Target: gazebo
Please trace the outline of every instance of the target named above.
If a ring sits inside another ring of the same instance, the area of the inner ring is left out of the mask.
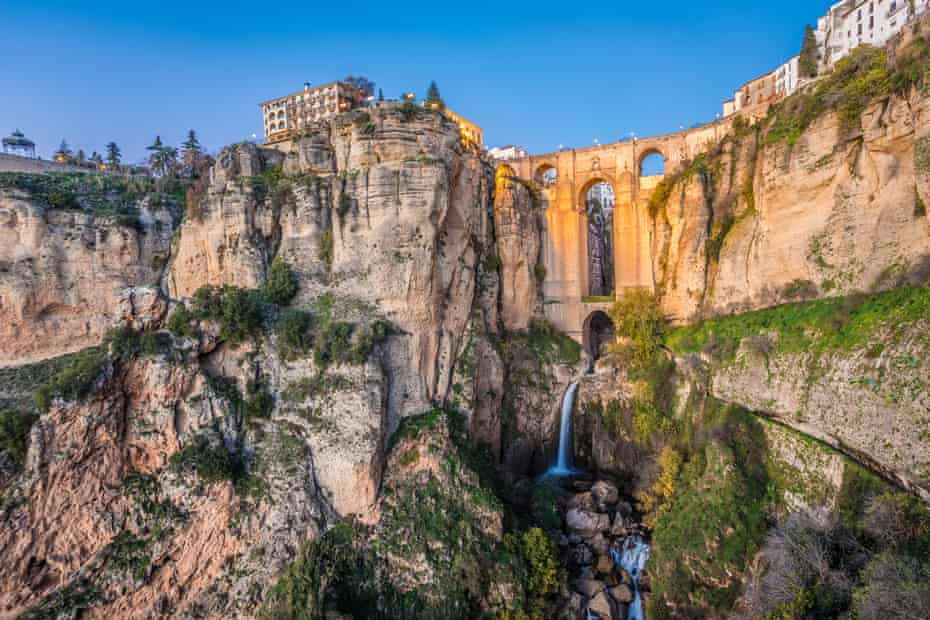
[[[28,139],[21,131],[17,129],[9,136],[3,138],[2,143],[3,153],[36,159],[35,147],[35,143]]]

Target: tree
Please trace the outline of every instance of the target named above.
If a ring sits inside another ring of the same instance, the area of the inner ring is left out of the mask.
[[[190,129],[186,140],[182,143],[181,158],[184,165],[186,174],[191,178],[198,176],[198,172],[204,156],[203,150],[194,130]]]
[[[72,158],[73,153],[65,139],[62,140],[58,149],[55,153],[56,157],[59,156],[62,158]]]
[[[363,76],[353,76],[349,75],[343,80],[347,85],[352,86],[363,92],[367,96],[371,96],[374,92],[375,84],[376,83]]]
[[[77,153],[76,157],[78,161],[82,162],[86,161],[86,155],[83,149],[79,149]]]
[[[816,38],[813,27],[809,23],[806,27],[799,62],[800,76],[810,78],[816,77],[818,73],[819,57]]]
[[[118,167],[121,162],[121,150],[115,142],[112,141],[106,145],[107,154],[106,161],[109,166],[114,167]]]
[[[437,85],[435,81],[431,81],[427,91],[426,102],[430,107],[444,108],[445,105],[442,99]]]
[[[145,149],[151,152],[149,159],[149,166],[156,175],[161,176],[167,175],[172,169],[177,160],[177,149],[163,144],[161,140],[160,136],[156,136],[155,142]]]
[[[384,97],[383,92],[381,88],[379,88],[378,91],[378,101],[384,102]]]
[[[103,163],[103,159],[101,155],[97,152],[93,151],[89,161],[91,161],[97,164],[101,164]]]

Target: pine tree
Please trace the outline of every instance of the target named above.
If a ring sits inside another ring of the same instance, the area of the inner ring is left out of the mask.
[[[172,165],[177,159],[177,150],[172,147],[165,146],[162,142],[160,136],[156,136],[156,141],[145,149],[151,152],[149,158],[149,166],[156,175],[163,176],[167,174],[170,170]]]
[[[76,157],[78,161],[82,162],[86,161],[86,155],[83,149],[79,149],[77,153]]]
[[[187,176],[194,178],[203,159],[203,150],[194,130],[190,129],[186,140],[182,145],[181,157]]]
[[[384,99],[383,91],[380,87],[378,90],[378,101],[384,102]]]
[[[435,81],[431,81],[428,90],[426,98],[426,103],[431,107],[436,107],[443,108],[445,105],[442,99],[437,85]]]
[[[64,157],[71,157],[73,153],[72,152],[66,140],[62,138],[59,148],[55,154],[60,155]]]
[[[121,150],[115,142],[112,141],[106,145],[107,153],[106,161],[109,166],[114,167],[118,167],[121,162]]]
[[[812,78],[816,77],[818,73],[819,57],[814,29],[809,23],[806,27],[799,62],[799,66],[801,77]]]

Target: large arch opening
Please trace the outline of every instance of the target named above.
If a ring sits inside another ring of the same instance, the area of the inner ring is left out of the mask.
[[[495,180],[496,192],[499,192],[510,186],[516,176],[516,174],[512,167],[506,164],[500,163],[496,169]]]
[[[644,152],[640,160],[639,173],[639,177],[657,177],[664,176],[665,170],[666,159],[662,153],[656,149],[651,149]]]
[[[588,233],[588,295],[594,297],[605,297],[614,295],[614,249],[613,218],[615,202],[615,195],[612,185],[605,181],[597,181],[590,185],[585,194],[584,199]]]
[[[554,186],[557,181],[557,169],[553,166],[549,164],[542,164],[536,171],[534,175],[534,181],[539,187],[548,188]]]
[[[583,339],[584,348],[595,361],[607,353],[608,353],[608,347],[615,342],[615,337],[614,324],[605,312],[601,311],[595,311],[586,319],[584,324]]]

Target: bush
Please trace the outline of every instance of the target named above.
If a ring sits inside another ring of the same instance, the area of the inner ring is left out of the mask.
[[[904,493],[887,492],[872,499],[867,506],[863,520],[864,531],[886,548],[902,550],[919,555],[930,555],[930,509],[917,497]]]
[[[191,325],[191,321],[193,320],[193,316],[187,308],[183,302],[178,304],[175,310],[169,318],[166,328],[176,336],[181,337],[189,337],[194,335],[194,331]]]
[[[278,347],[284,357],[292,360],[310,353],[312,349],[314,336],[314,318],[310,313],[297,310],[293,310],[288,312],[279,320],[275,326]]]
[[[103,369],[106,362],[106,355],[102,347],[92,347],[74,355],[69,364],[53,376],[51,380],[36,389],[33,395],[33,400],[36,407],[41,413],[47,413],[56,397],[69,401],[76,400],[86,397],[90,392]]]
[[[221,443],[215,446],[210,444],[206,437],[200,435],[192,443],[173,455],[170,460],[170,467],[175,471],[180,473],[194,471],[204,483],[209,484],[218,482],[229,481],[240,494],[254,493],[259,489],[260,481],[249,472],[243,455],[240,451],[230,451]]]
[[[277,257],[273,261],[268,270],[266,275],[266,279],[261,288],[262,292],[267,300],[272,303],[279,305],[287,305],[296,295],[298,288],[297,278],[288,265],[281,257]]]
[[[885,620],[891,618],[925,618],[930,606],[930,562],[910,557],[902,557],[886,552],[879,555],[869,563],[863,572],[862,579],[864,586],[854,594],[856,616],[862,620]]]
[[[318,253],[318,258],[328,266],[332,264],[334,256],[333,251],[333,235],[332,230],[326,230],[321,234],[320,247]]]
[[[412,122],[418,119],[421,111],[421,108],[413,102],[407,100],[400,108],[401,117],[404,122]]]
[[[0,450],[6,451],[14,460],[20,466],[24,465],[28,444],[29,434],[32,426],[38,418],[35,414],[12,411],[0,411]]]
[[[220,337],[234,345],[238,344],[256,335],[261,331],[263,323],[263,313],[260,299],[256,291],[250,291],[230,286],[224,286],[220,288],[205,287],[197,291],[192,299],[193,313],[196,319],[216,321],[220,329]]]
[[[545,363],[557,363],[572,366],[576,365],[581,359],[581,348],[578,343],[560,331],[548,321],[543,319],[532,319],[528,330],[516,333],[518,338],[524,340],[537,357]]]
[[[614,325],[615,335],[628,341],[615,347],[624,350],[620,353],[629,360],[633,370],[644,370],[653,364],[655,359],[660,353],[660,349],[666,326],[666,320],[659,306],[657,298],[651,293],[642,289],[626,290],[608,313]]]
[[[795,279],[784,286],[782,293],[783,297],[790,300],[809,299],[818,296],[818,289],[815,283],[806,279]]]
[[[169,351],[171,346],[169,338],[164,334],[149,331],[143,332],[126,327],[117,327],[109,331],[104,338],[104,344],[109,347],[109,351],[114,357],[126,360],[139,356],[151,356],[163,354]]]

